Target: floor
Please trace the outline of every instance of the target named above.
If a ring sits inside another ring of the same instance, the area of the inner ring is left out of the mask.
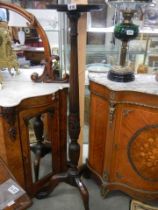
[[[48,198],[41,200],[33,199],[33,203],[32,207],[29,208],[29,210],[84,210],[83,204],[78,189],[64,183],[60,183],[54,190],[50,195]],[[93,180],[89,179],[90,180],[84,180],[84,182],[89,192],[90,199],[89,202],[89,206],[90,210],[129,210],[130,202],[130,198],[126,195],[120,192],[116,192],[109,193],[109,194],[106,199],[103,199],[101,195],[100,196],[100,192],[99,188]]]
[[[39,200],[35,198],[33,200],[33,205],[28,209],[31,210],[84,210],[84,207],[78,189],[69,185],[65,183],[60,183],[49,196],[45,199]],[[100,187],[91,179],[82,179],[85,184],[88,190],[89,194],[89,210],[129,210],[130,208],[131,198],[127,195],[123,194],[122,192],[116,191],[110,192],[105,199],[101,196],[100,191]],[[85,106],[87,111],[85,113],[84,139],[83,150],[83,159],[84,163],[85,161],[88,156],[88,143],[89,127],[88,123],[89,111],[87,107],[89,107],[89,98],[87,93],[87,98]]]
[[[78,189],[64,183],[60,183],[54,190],[47,199],[39,200],[34,198],[33,201],[33,205],[28,209],[31,210],[84,210],[83,204],[79,193]],[[110,193],[106,199],[103,199],[100,193],[100,189],[94,181],[90,179],[83,179],[84,182],[89,192],[90,199],[89,202],[90,210],[105,210],[103,209],[112,210],[129,210],[130,200],[130,198],[126,195],[120,192],[114,192]],[[88,156],[88,138],[89,128],[88,124],[89,110],[88,111],[89,103],[89,92],[87,92],[86,97],[85,105],[86,109],[85,114],[84,138],[83,151],[83,159],[84,163],[85,161]]]
[[[65,183],[60,183],[48,197],[44,199],[40,200],[39,200],[35,198],[33,200],[33,205],[27,210],[84,210],[84,207],[78,189],[69,185]],[[101,196],[100,191],[100,187],[96,184],[94,180],[90,179],[82,179],[88,190],[89,194],[89,210],[128,210],[130,209],[131,199],[129,196],[124,194],[124,193],[117,191],[110,192],[105,199]],[[84,139],[85,137],[86,139],[85,143],[84,141],[83,152],[83,160],[85,161],[87,157],[88,153],[88,125],[85,125]],[[154,203],[151,203],[151,205],[158,206],[158,202]],[[145,209],[148,210],[150,209]]]
[[[39,200],[34,198],[33,201],[33,205],[28,209],[31,210],[84,210],[83,204],[79,193],[78,189],[75,188],[69,185],[64,183],[60,183],[54,190],[47,199]],[[103,199],[100,193],[100,189],[94,181],[90,179],[82,179],[85,184],[89,192],[90,198],[89,202],[90,210],[105,210],[103,209],[112,210],[129,210],[130,202],[130,198],[126,195],[120,192],[110,192],[106,199]],[[84,137],[83,156],[83,160],[85,161],[87,157],[88,153],[88,131],[89,127],[88,124],[85,124],[84,131]]]

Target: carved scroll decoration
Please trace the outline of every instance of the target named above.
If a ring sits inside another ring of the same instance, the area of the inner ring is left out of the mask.
[[[16,110],[16,108],[14,107],[6,107],[2,108],[2,109],[0,114],[8,124],[9,126],[8,132],[11,140],[14,141],[16,138],[17,131],[15,126],[16,118],[16,113],[17,115]]]
[[[78,113],[72,113],[69,117],[69,128],[70,136],[73,140],[74,139],[78,138],[78,136],[80,132],[80,128],[79,117]]]

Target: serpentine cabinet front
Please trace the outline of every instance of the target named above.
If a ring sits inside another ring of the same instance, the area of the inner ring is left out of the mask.
[[[67,126],[67,88],[62,89],[50,94],[46,94],[42,96],[29,97],[21,101],[17,106],[11,107],[0,107],[0,156],[6,163],[18,182],[27,192],[30,196],[34,196],[39,189],[49,180],[53,173],[58,173],[67,169],[66,158],[66,142],[67,134],[66,136]],[[53,90],[53,84],[52,86],[52,92]]]
[[[142,93],[134,91],[117,91],[111,90],[105,86],[91,81],[90,84],[90,127],[89,148],[88,167],[101,182],[101,191],[104,197],[109,191],[116,190],[120,190],[137,199],[141,200],[154,199],[158,198],[158,121],[158,96],[152,94]]]

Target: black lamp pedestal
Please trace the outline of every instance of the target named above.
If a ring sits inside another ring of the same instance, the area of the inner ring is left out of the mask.
[[[135,77],[134,72],[127,72],[123,73],[114,71],[115,70],[110,70],[108,73],[107,78],[112,81],[119,82],[127,82],[134,81],[135,79]]]

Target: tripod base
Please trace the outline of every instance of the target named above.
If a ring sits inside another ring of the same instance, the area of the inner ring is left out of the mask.
[[[69,172],[69,170],[66,172],[61,174],[53,175],[48,186],[46,186],[42,189],[36,194],[36,198],[41,199],[46,198],[54,189],[60,182],[64,182],[69,184],[78,188],[82,198],[85,210],[89,210],[89,195],[87,190],[85,186],[81,180],[79,174],[78,176],[74,175],[73,176],[71,172],[71,168]]]

